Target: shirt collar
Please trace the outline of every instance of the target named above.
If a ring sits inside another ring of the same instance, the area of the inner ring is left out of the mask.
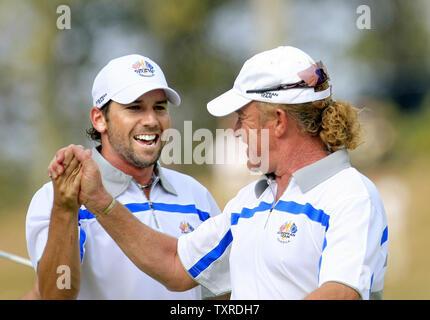
[[[270,183],[270,181],[274,180],[274,175],[272,174],[263,174],[258,180],[255,186],[254,191],[257,198],[259,198],[265,190],[266,190]]]
[[[92,158],[97,164],[99,168],[101,175],[103,184],[106,189],[113,197],[117,197],[127,189],[130,183],[133,179],[133,177],[126,174],[109,163],[99,152],[96,148],[92,148]],[[161,185],[165,191],[177,196],[177,193],[175,189],[163,173],[163,169],[158,161],[154,169],[154,170],[159,179],[155,179],[160,181]]]
[[[312,164],[302,168],[293,173],[293,177],[303,193],[307,192],[313,188],[344,169],[351,167],[349,154],[346,149],[341,149]],[[274,180],[273,175],[262,175],[255,185],[255,194],[258,199],[268,186],[270,180]]]

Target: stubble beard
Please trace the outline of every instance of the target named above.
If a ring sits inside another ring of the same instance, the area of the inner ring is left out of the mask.
[[[107,134],[108,140],[113,150],[128,163],[135,167],[143,169],[143,168],[147,168],[157,163],[161,155],[162,150],[164,146],[165,142],[161,141],[160,147],[156,154],[150,160],[146,160],[140,159],[134,150],[132,146],[133,141],[129,140],[129,144],[127,145],[121,141],[118,141],[108,129]]]

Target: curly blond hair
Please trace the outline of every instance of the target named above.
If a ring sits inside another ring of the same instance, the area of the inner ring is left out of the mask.
[[[327,99],[306,103],[298,104],[277,104],[261,102],[259,106],[261,113],[261,121],[264,122],[273,117],[273,113],[276,108],[280,108],[286,112],[288,116],[295,120],[301,132],[314,136],[318,135],[330,151],[336,151],[342,148],[353,150],[360,144],[361,140],[360,136],[361,126],[358,120],[359,109],[354,107],[347,102],[343,101],[335,101],[330,98],[325,98]]]

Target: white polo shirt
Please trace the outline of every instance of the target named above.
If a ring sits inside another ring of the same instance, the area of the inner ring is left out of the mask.
[[[114,167],[100,155],[97,150],[93,148],[93,158],[98,164],[102,177],[103,184],[108,192],[118,201],[127,207],[140,221],[154,229],[176,237],[192,231],[211,216],[218,215],[220,211],[215,201],[207,189],[191,177],[169,169],[156,166],[158,176],[151,189],[149,201],[132,178]],[[83,207],[79,212],[79,227],[82,268],[81,288],[77,299],[202,299],[202,290],[200,286],[184,292],[173,292],[168,290],[161,284],[144,273],[135,266],[106,232],[90,212]],[[35,269],[42,256],[48,237],[48,230],[53,201],[53,187],[51,181],[42,187],[34,196],[29,207],[26,222],[26,232],[28,252]],[[211,295],[206,289],[204,296]]]
[[[179,256],[185,268],[194,279],[216,294],[232,290],[232,299],[302,299],[326,282],[333,281],[343,283],[357,290],[362,299],[381,298],[385,274],[388,248],[388,231],[386,215],[379,193],[373,183],[350,165],[349,156],[347,150],[340,150],[294,173],[279,201],[275,202],[277,183],[265,177],[246,186],[226,206],[222,215],[206,220],[197,230],[180,238],[178,244]]]

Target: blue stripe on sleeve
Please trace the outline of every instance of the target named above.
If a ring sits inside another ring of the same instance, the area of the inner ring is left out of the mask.
[[[81,263],[83,262],[84,252],[84,244],[86,240],[86,235],[85,231],[81,228],[80,227],[80,232],[79,243],[80,253]]]
[[[322,259],[322,252],[320,258],[319,260],[318,269],[318,280],[319,282],[321,267]],[[323,252],[327,245],[327,241],[326,236],[324,236],[324,240],[322,248],[322,251]]]
[[[388,239],[388,226],[386,227],[385,228],[382,235],[380,245],[382,246]]]
[[[207,268],[223,254],[232,241],[233,237],[230,229],[229,229],[217,246],[203,257],[193,266],[187,271],[195,278],[202,272]]]

